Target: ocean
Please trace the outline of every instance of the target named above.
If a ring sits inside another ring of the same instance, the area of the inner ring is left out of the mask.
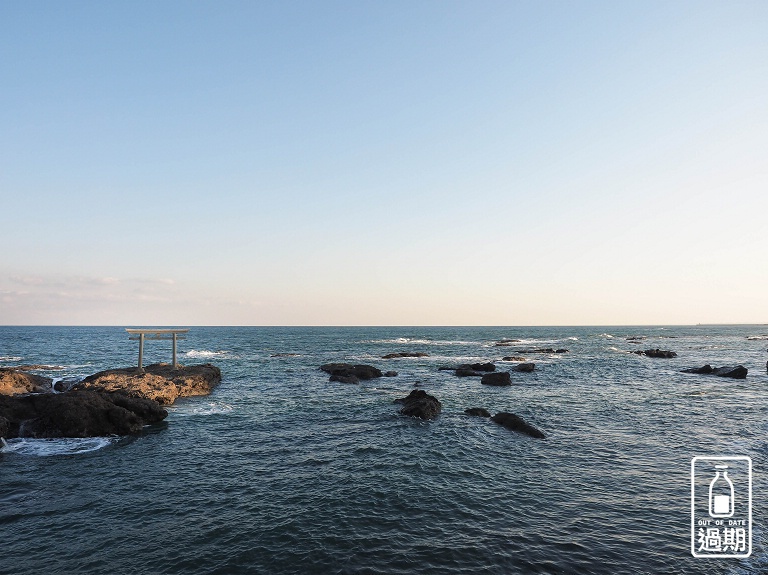
[[[212,362],[222,369],[223,379],[211,396],[184,398],[169,408],[169,418],[136,437],[10,441],[0,454],[0,573],[5,574],[562,574],[760,574],[768,572],[766,545],[768,436],[768,326],[528,327],[193,327],[178,349],[181,364]],[[695,558],[691,552],[691,461],[694,456],[749,456],[752,460],[752,555],[748,558]],[[135,364],[138,347],[120,327],[0,327],[0,366],[39,364],[62,366],[49,377],[81,377],[103,369]],[[494,361],[501,370],[515,364],[498,360],[507,355],[523,355],[537,364],[533,373],[513,373],[511,387],[491,387],[437,368],[460,363]],[[400,375],[352,384],[330,383],[320,364],[339,361],[370,364]],[[419,387],[442,401],[442,414],[433,422],[404,417],[392,401]],[[546,433],[547,439],[534,439],[464,413],[470,406],[516,413]],[[680,372],[709,363],[715,366],[742,364],[750,370],[746,380],[735,380]],[[147,341],[145,363],[171,360],[170,342]],[[650,348],[676,351],[675,358],[652,358],[626,352]],[[568,348],[568,353],[517,354],[520,348]],[[428,357],[381,359],[391,352],[424,352]],[[494,345],[504,338],[521,340],[506,348]]]

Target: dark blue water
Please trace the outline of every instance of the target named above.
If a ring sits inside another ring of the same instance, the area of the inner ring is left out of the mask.
[[[179,400],[163,425],[150,428],[140,437],[81,440],[13,440],[0,455],[0,573],[186,573],[371,573],[756,574],[768,571],[765,547],[768,381],[766,366],[768,341],[747,337],[768,334],[767,326],[696,326],[692,327],[532,328],[194,328],[180,347],[180,361],[187,364],[209,361],[221,367],[224,380],[211,396]],[[690,554],[690,462],[693,455],[750,455],[754,465],[754,552],[750,559],[695,559]],[[39,363],[64,366],[50,376],[79,376],[135,362],[137,350],[121,328],[4,327],[0,329],[0,365]],[[521,338],[521,347],[566,347],[569,354],[529,356],[538,365],[532,374],[513,373],[514,386],[496,389],[436,368],[453,362],[498,360],[515,349],[492,345],[501,338]],[[440,418],[426,423],[398,415],[393,399],[406,395],[417,381],[444,404]],[[366,362],[400,375],[351,385],[331,383],[318,366],[327,361]],[[468,406],[515,412],[545,431],[547,440],[535,440],[462,413]],[[750,376],[741,381],[679,373],[680,368],[704,365],[745,364]],[[146,362],[170,360],[169,342],[147,342]],[[675,359],[649,359],[624,352],[653,347],[677,351]],[[380,356],[393,351],[424,351],[427,358],[382,360]],[[624,339],[636,335],[648,337],[638,345]],[[297,353],[295,357],[270,357],[278,353]]]

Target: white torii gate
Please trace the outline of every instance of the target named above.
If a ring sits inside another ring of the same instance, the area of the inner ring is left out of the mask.
[[[144,340],[173,340],[173,368],[178,370],[177,355],[177,340],[182,340],[187,338],[183,335],[179,335],[188,333],[190,329],[144,329],[146,328],[135,329],[125,328],[130,335],[129,340],[139,340],[138,371],[143,374],[143,362]]]

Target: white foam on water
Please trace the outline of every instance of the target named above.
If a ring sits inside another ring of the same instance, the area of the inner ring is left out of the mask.
[[[0,452],[31,456],[38,456],[73,455],[87,453],[101,449],[118,441],[120,437],[112,437],[70,438],[41,439],[21,438],[9,439],[4,446],[0,446]]]
[[[229,351],[223,350],[212,351],[210,350],[193,350],[195,349],[189,351],[184,354],[186,357],[193,358],[226,358],[231,359],[235,356],[231,356]]]
[[[0,356],[0,361],[21,361],[23,358],[19,356]]]
[[[574,341],[578,341],[579,338],[577,337],[569,337],[565,339],[568,339],[566,340]]]
[[[411,344],[418,345],[478,345],[482,343],[478,341],[450,340],[435,340],[411,338],[396,338],[394,339],[364,340],[360,343],[384,344],[399,345]]]
[[[603,334],[598,334],[598,337],[600,337],[608,339],[613,339],[614,336],[610,334],[606,333],[601,333]]]
[[[181,416],[202,416],[224,414],[231,412],[234,408],[229,404],[213,402],[203,402],[195,401],[194,403],[184,404],[179,404],[172,406],[166,408],[170,415]]]

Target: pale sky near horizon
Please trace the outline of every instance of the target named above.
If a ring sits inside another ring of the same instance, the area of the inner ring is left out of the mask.
[[[0,241],[0,324],[163,325],[556,325],[768,323],[768,2],[758,1],[245,1],[0,1]]]

